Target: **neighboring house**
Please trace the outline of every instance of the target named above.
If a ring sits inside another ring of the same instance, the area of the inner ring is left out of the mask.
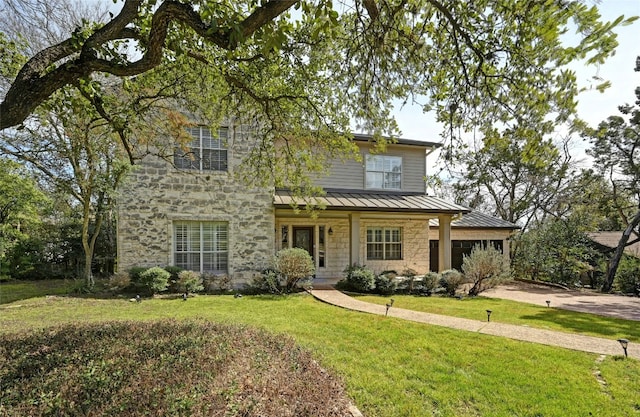
[[[601,252],[613,253],[617,247],[621,237],[622,237],[623,231],[608,231],[604,232],[594,232],[588,233],[588,237],[596,244],[596,248]],[[625,247],[624,253],[628,255],[640,258],[640,242],[636,242]],[[636,240],[635,235],[632,234],[629,239],[628,243]]]
[[[509,258],[510,249],[509,240],[514,231],[521,228],[520,226],[504,220],[483,213],[478,211],[472,211],[451,222],[451,267],[460,270],[463,262],[464,256],[470,254],[474,246],[480,245],[484,246],[488,244],[502,252],[507,259]],[[439,241],[435,239],[430,239],[430,269],[433,271],[439,271],[439,260],[437,255],[439,246]],[[438,219],[433,219],[430,223],[430,227],[433,235],[438,228]]]
[[[134,266],[175,265],[183,268],[229,275],[236,286],[248,281],[269,265],[274,254],[283,247],[303,247],[313,256],[319,278],[341,277],[346,266],[356,263],[366,265],[376,271],[413,269],[420,273],[426,273],[435,254],[429,242],[438,241],[437,255],[439,270],[451,268],[451,241],[456,232],[451,225],[453,219],[470,211],[466,208],[426,194],[426,156],[440,144],[402,139],[388,146],[385,154],[374,154],[371,136],[358,135],[354,138],[363,160],[334,161],[328,175],[316,181],[325,189],[326,195],[317,199],[326,207],[314,216],[292,207],[293,199],[289,191],[249,187],[233,175],[252,144],[250,131],[231,126],[212,135],[208,129],[201,127],[192,128],[191,156],[177,149],[173,165],[158,158],[147,157],[133,173],[121,193],[118,209],[118,266],[122,271]],[[484,234],[476,240],[505,238]],[[430,227],[430,221],[438,219],[437,226]]]

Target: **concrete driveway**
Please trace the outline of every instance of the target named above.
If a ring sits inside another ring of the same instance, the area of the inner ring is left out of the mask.
[[[631,320],[640,321],[640,298],[619,295],[603,294],[586,290],[580,291],[570,290],[521,282],[515,282],[485,291],[482,295],[488,297],[506,299],[545,306],[548,299],[552,307]]]

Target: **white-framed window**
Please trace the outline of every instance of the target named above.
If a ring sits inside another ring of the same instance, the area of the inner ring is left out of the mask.
[[[210,129],[200,126],[188,128],[186,129],[193,139],[186,148],[179,146],[175,148],[174,155],[174,163],[177,168],[188,169],[204,170],[227,171],[227,148],[226,144],[228,137],[228,128],[221,128],[217,131],[217,135],[213,135]]]
[[[366,242],[367,260],[402,260],[402,229],[399,227],[368,227],[367,230]]]
[[[401,190],[402,186],[402,158],[397,156],[377,155],[366,155],[366,189],[384,189]]]
[[[228,222],[212,222],[180,221],[174,223],[174,265],[184,269],[203,272],[224,273],[228,271]]]

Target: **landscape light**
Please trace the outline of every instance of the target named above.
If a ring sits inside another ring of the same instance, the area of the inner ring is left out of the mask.
[[[490,322],[490,316],[492,312],[492,310],[486,310],[487,314],[487,321]]]
[[[622,338],[617,340],[621,345],[623,349],[624,352],[624,356],[627,357],[627,349],[629,341],[626,339],[622,339]]]
[[[551,300],[550,302],[550,300],[546,300],[547,307],[551,306],[550,305]]]

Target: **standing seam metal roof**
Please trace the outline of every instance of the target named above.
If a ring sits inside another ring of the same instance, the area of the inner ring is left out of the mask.
[[[357,190],[327,190],[325,196],[312,197],[310,201],[320,204],[325,205],[327,209],[363,211],[379,211],[437,213],[457,214],[470,212],[468,208],[431,196],[416,193],[372,192]],[[288,190],[276,190],[274,197],[274,206],[279,207],[289,207],[296,202],[298,206],[306,205],[305,201],[296,200],[292,193]]]

